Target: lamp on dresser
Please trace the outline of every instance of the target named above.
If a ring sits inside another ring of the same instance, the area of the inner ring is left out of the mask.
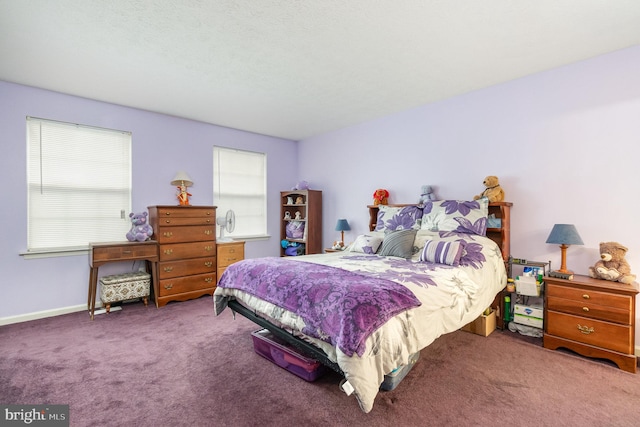
[[[177,195],[178,200],[180,205],[189,205],[189,197],[191,194],[187,192],[187,187],[193,186],[193,182],[189,176],[184,172],[180,170],[175,176],[171,182],[171,185],[177,186],[178,190]]]
[[[571,275],[573,272],[567,269],[566,262],[566,252],[569,245],[582,245],[584,244],[574,224],[555,224],[553,227],[551,232],[546,241],[546,243],[553,244],[560,244],[561,252],[561,265],[560,269],[550,273],[559,273],[562,275]]]

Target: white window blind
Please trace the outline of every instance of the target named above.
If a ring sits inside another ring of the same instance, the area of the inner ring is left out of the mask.
[[[131,133],[27,117],[28,246],[28,252],[51,252],[87,248],[90,242],[122,241],[130,227],[128,215],[131,208]]]
[[[214,205],[218,207],[217,216],[224,216],[228,210],[233,210],[236,218],[235,230],[231,233],[225,232],[225,236],[240,238],[260,237],[267,235],[266,205],[267,200],[266,195],[266,154],[214,146],[213,161],[213,171]]]

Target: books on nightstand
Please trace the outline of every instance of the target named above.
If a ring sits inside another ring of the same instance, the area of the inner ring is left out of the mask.
[[[574,277],[572,273],[565,273],[558,271],[550,271],[549,274],[550,277],[558,278],[568,280],[573,280],[573,276]]]

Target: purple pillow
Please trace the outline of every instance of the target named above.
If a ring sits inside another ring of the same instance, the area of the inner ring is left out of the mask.
[[[454,266],[458,266],[460,262],[460,259],[464,251],[464,242],[460,241],[428,240],[427,240],[421,253],[419,260],[423,262],[429,262],[449,265]]]

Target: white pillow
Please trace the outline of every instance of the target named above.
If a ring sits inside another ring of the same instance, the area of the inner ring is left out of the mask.
[[[366,235],[359,235],[351,246],[350,248],[350,252],[355,252],[369,254],[375,254],[380,246],[383,240],[381,237],[370,235],[364,234]]]

